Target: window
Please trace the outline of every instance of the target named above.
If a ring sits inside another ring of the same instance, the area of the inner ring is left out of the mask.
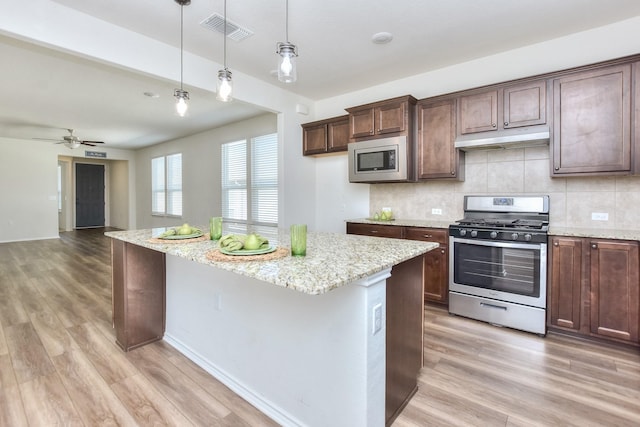
[[[182,216],[182,155],[179,153],[171,155],[154,158],[152,160],[152,215]]]
[[[277,225],[278,221],[278,183],[277,134],[270,134],[251,139],[249,144],[244,140],[222,144],[222,216],[227,220],[252,224]]]

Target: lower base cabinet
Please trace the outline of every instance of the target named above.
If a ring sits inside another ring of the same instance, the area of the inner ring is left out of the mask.
[[[583,335],[636,345],[640,345],[640,259],[638,242],[618,240],[552,236],[550,240],[549,296],[548,325],[551,329],[564,330]]]
[[[448,289],[449,275],[448,260],[449,256],[448,247],[448,230],[444,229],[420,227],[410,227],[390,225],[355,223],[347,222],[347,234],[353,234],[382,237],[400,238],[430,242],[435,242],[440,245],[437,249],[427,252],[424,257],[424,300],[431,303],[448,304]]]

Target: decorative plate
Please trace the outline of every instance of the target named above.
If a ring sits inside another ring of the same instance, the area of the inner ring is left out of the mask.
[[[239,256],[256,255],[267,254],[276,251],[276,246],[268,246],[270,247],[254,250],[241,249],[234,251],[229,251],[220,247],[220,252],[226,255]]]
[[[367,218],[367,220],[371,221],[382,222],[386,222],[395,221],[395,218],[387,219],[382,219],[378,218],[378,219],[371,218]]]
[[[202,236],[205,234],[201,231],[199,232],[186,235],[174,235],[162,237],[158,237],[159,239],[174,240],[197,238]]]

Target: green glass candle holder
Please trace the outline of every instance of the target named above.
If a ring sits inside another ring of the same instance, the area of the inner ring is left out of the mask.
[[[222,234],[222,217],[212,217],[210,220],[210,239],[213,240],[218,240],[221,238]]]

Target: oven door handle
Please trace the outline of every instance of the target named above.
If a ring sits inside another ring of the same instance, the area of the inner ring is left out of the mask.
[[[493,304],[482,302],[480,302],[480,305],[484,307],[499,309],[506,311],[507,311],[507,307],[505,306],[501,306]]]

